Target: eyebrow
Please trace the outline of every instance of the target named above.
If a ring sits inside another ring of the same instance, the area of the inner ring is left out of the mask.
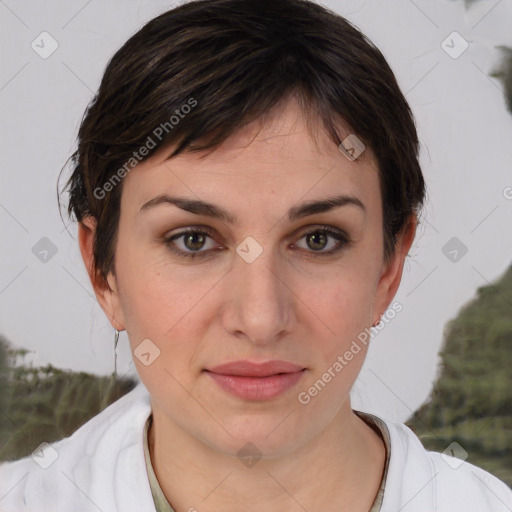
[[[161,194],[148,201],[140,208],[139,213],[152,209],[159,205],[166,204],[174,205],[185,211],[195,214],[211,217],[232,224],[237,224],[237,218],[225,209],[211,203],[200,200],[196,200],[180,197],[170,196],[166,194]],[[366,213],[366,207],[357,197],[348,195],[336,195],[320,200],[314,200],[301,203],[289,209],[287,215],[290,222],[312,215],[325,212],[338,207],[351,205],[359,207]]]

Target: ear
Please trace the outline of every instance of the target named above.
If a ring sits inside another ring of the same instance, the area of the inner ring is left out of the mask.
[[[100,278],[94,268],[94,255],[93,251],[97,222],[96,218],[92,216],[85,216],[78,225],[78,241],[83,260],[87,271],[96,296],[99,303],[110,322],[112,326],[120,331],[125,329],[124,317],[122,311],[117,287],[115,277],[111,271],[107,277],[107,282]]]
[[[376,313],[372,320],[374,324],[378,322],[380,317],[388,308],[400,285],[405,259],[414,240],[417,226],[417,219],[416,215],[411,215],[406,226],[400,234],[396,241],[395,248],[395,253],[387,264],[383,264],[382,271],[378,282],[376,286],[376,292],[372,311]]]

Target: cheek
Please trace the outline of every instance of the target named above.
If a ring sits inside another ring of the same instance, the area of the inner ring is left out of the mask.
[[[308,337],[314,340],[308,348],[312,361],[310,378],[306,380],[300,390],[315,404],[313,408],[307,409],[313,416],[317,414],[330,414],[334,404],[338,404],[347,396],[361,369],[368,349],[370,337],[368,333],[370,325],[369,321],[371,309],[372,286],[362,277],[343,278],[339,275],[337,280],[333,280],[330,285],[315,288],[306,301],[307,305],[316,315],[308,313],[310,320],[306,321],[311,327]]]
[[[337,273],[332,275],[320,286],[311,281],[307,295],[305,289],[303,294],[304,300],[319,317],[323,322],[325,330],[339,337],[345,338],[349,334],[353,334],[354,329],[360,329],[366,327],[370,317],[371,305],[373,301],[374,293],[373,281],[368,278],[368,273],[360,272],[353,268],[348,267]]]
[[[209,278],[207,272],[197,270],[197,275],[193,276],[190,272],[183,272],[157,261],[148,261],[143,254],[132,253],[119,262],[118,273],[121,292],[121,303],[132,350],[136,356],[136,349],[143,340],[149,339],[159,348],[160,354],[157,361],[159,365],[180,372],[187,370],[201,338],[207,316],[204,310],[208,293],[215,285],[216,279]],[[148,372],[134,356],[134,361],[141,373]]]
[[[309,298],[303,300],[314,314],[307,313],[310,320],[307,321],[312,329],[308,335],[315,343],[310,347],[313,364],[313,372],[307,384],[322,389],[325,383],[330,382],[322,393],[324,405],[331,399],[335,400],[347,394],[357,377],[365,359],[370,339],[368,332],[371,325],[371,307],[374,290],[373,283],[366,272],[357,272],[354,266],[341,270],[322,286],[317,286],[311,281]]]

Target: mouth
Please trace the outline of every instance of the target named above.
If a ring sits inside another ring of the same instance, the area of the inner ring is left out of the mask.
[[[276,360],[258,363],[245,360],[239,360],[215,366],[205,370],[207,371],[219,374],[226,375],[252,377],[266,377],[281,374],[292,373],[306,369],[303,367],[286,361]]]
[[[248,361],[235,361],[203,370],[225,391],[242,399],[258,401],[274,398],[289,390],[297,384],[305,372],[306,368],[284,361],[270,361],[262,363],[255,363]]]

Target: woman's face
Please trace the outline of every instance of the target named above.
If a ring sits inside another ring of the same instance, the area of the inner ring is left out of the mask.
[[[113,292],[97,291],[100,303],[115,327],[127,330],[137,370],[152,397],[154,412],[218,451],[234,454],[249,441],[269,455],[284,454],[313,439],[344,409],[349,410],[348,394],[365,359],[366,345],[337,372],[332,367],[350,348],[354,340],[386,310],[399,285],[404,257],[410,244],[387,266],[383,264],[382,207],[377,169],[368,148],[364,159],[351,161],[322,134],[318,147],[313,144],[296,102],[286,102],[258,134],[255,126],[247,127],[206,158],[186,153],[165,161],[169,148],[138,165],[124,178],[115,265],[116,277],[108,276]],[[248,378],[213,378],[208,369],[241,359],[253,362],[286,361],[304,369],[293,379],[288,376],[249,382]],[[357,201],[329,208],[303,208],[308,204],[344,195]],[[307,392],[331,367],[331,378],[316,394]],[[159,200],[164,195],[190,202],[190,208]],[[223,386],[220,381],[234,384],[235,392]],[[186,229],[196,233],[182,236]]]

